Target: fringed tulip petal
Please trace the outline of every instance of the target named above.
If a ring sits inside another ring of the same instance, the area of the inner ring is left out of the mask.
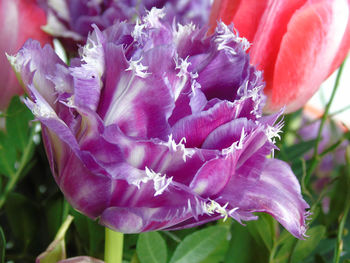
[[[301,196],[299,183],[293,174],[289,166],[281,161],[270,159],[266,160],[262,172],[258,178],[247,177],[243,174],[238,174],[233,178],[221,194],[223,201],[227,202],[233,206],[239,208],[235,211],[239,216],[241,212],[265,212],[270,214],[276,218],[285,228],[295,236],[302,239],[306,231],[304,223],[306,218],[305,210],[308,206]]]
[[[257,219],[253,212],[266,212],[271,214],[285,226],[291,233],[300,238],[305,230],[305,210],[307,206],[301,197],[297,181],[286,163],[267,158],[275,149],[274,140],[281,127],[280,123],[274,124],[280,114],[266,117],[261,117],[265,99],[262,90],[264,86],[261,73],[248,63],[249,58],[245,51],[249,45],[247,41],[237,36],[231,28],[220,22],[213,36],[207,36],[193,25],[171,25],[163,20],[164,14],[162,10],[152,9],[147,15],[133,24],[117,23],[103,32],[96,28],[80,51],[81,58],[72,61],[71,66],[64,65],[53,56],[39,59],[38,54],[47,54],[46,48],[39,49],[34,42],[29,42],[16,56],[16,66],[30,93],[26,103],[43,126],[43,138],[51,168],[57,183],[74,208],[108,227],[121,232],[132,233],[162,229],[176,229],[198,225],[220,218],[231,217],[239,221]],[[32,52],[35,70],[31,71],[27,63],[22,63]]]

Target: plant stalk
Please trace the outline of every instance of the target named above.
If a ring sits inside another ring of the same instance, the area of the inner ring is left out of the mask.
[[[123,247],[123,233],[117,232],[110,229],[106,227],[105,230],[105,263],[122,263]]]
[[[323,114],[318,132],[318,133],[315,144],[312,162],[308,171],[305,180],[307,185],[308,183],[311,175],[317,166],[320,161],[320,156],[318,155],[318,151],[319,143],[321,142],[322,132],[324,126],[329,113],[330,108],[334,99],[335,95],[339,85],[340,80],[346,60],[347,59],[345,59],[339,68],[338,72],[332,93],[330,98],[325,108],[324,114]]]

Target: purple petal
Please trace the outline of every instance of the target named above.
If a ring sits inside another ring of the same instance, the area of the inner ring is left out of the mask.
[[[306,202],[302,199],[299,183],[288,165],[280,160],[272,159],[267,159],[263,170],[259,178],[255,178],[247,177],[243,174],[238,174],[234,176],[226,188],[221,194],[223,202],[227,201],[234,207],[238,207],[237,213],[246,212],[265,212],[270,214],[284,226],[290,233],[299,238],[303,238],[306,230],[305,221],[307,214],[305,211],[309,207]]]
[[[69,258],[67,259],[58,261],[58,263],[103,263],[104,261],[94,258],[86,256],[79,256],[77,257]]]
[[[25,86],[33,84],[33,88],[37,89],[43,98],[49,103],[51,107],[54,107],[55,96],[55,92],[56,92],[54,83],[50,79],[57,74],[57,66],[66,66],[63,62],[56,54],[53,49],[49,45],[45,45],[42,49],[39,42],[34,40],[29,39],[15,56],[10,57],[10,61],[14,68],[17,74],[20,74],[22,82]],[[32,75],[34,71],[36,74]]]

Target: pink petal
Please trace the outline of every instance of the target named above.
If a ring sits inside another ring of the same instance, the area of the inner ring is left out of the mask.
[[[267,107],[268,110],[273,111],[287,104],[287,111],[290,112],[300,108],[314,93],[328,75],[333,61],[341,44],[347,25],[349,17],[349,9],[347,0],[325,1],[308,2],[294,14],[288,25],[287,32],[283,37],[273,73],[273,80],[266,92],[270,95]],[[272,74],[267,67],[267,81],[271,81],[270,74]]]

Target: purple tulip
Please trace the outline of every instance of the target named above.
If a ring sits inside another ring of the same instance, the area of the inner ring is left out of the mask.
[[[143,19],[135,24],[117,23],[102,32],[96,28],[80,51],[81,58],[72,60],[70,66],[65,65],[48,45],[42,49],[37,41],[28,41],[18,54],[10,59],[26,85],[30,97],[25,102],[43,126],[43,138],[51,168],[56,181],[70,203],[79,211],[92,218],[99,218],[100,223],[119,232],[131,233],[163,229],[178,229],[195,226],[224,217],[232,217],[238,221],[258,219],[254,212],[266,212],[276,218],[286,229],[299,238],[304,236],[307,204],[302,198],[299,183],[288,165],[282,161],[266,157],[275,149],[274,140],[282,125],[274,124],[279,115],[261,116],[265,100],[262,90],[264,86],[261,73],[249,64],[249,57],[246,53],[249,44],[221,22],[212,36],[207,36],[205,29],[198,29],[192,24],[172,26],[162,22],[163,11],[154,8]]]
[[[95,24],[102,30],[112,25],[115,21],[134,20],[137,15],[141,16],[146,14],[146,10],[150,10],[152,7],[163,8],[166,12],[166,17],[169,22],[173,22],[175,18],[177,22],[186,23],[191,21],[198,25],[204,25],[208,22],[211,5],[212,0],[186,0],[182,1],[150,0],[115,0],[93,1],[79,0],[75,1],[61,0],[42,0],[47,11],[48,15],[48,22],[44,29],[54,36],[69,39],[76,41],[86,41],[89,32],[92,31],[92,24]]]

